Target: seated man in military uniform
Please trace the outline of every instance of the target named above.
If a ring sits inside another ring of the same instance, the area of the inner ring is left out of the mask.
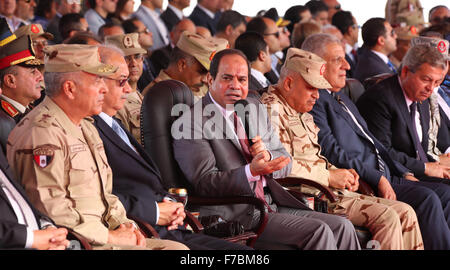
[[[195,101],[204,96],[208,92],[208,87],[206,81],[206,75],[209,70],[211,60],[216,53],[228,47],[228,41],[220,38],[204,38],[199,35],[185,31],[181,36],[176,46],[172,52],[168,67],[165,69],[160,71],[159,75],[143,90],[142,94],[145,95],[153,85],[160,81],[172,79],[180,81],[184,83],[190,88],[193,93]]]
[[[96,129],[87,117],[101,112],[105,93],[108,91],[103,77],[114,74],[117,70],[116,66],[101,64],[97,46],[86,45],[64,45],[49,46],[44,49],[46,70],[45,77],[47,87],[45,99],[28,114],[12,131],[8,139],[7,158],[18,180],[19,178],[30,200],[36,208],[54,220],[56,224],[63,225],[84,236],[95,249],[188,249],[185,245],[172,241],[153,238],[145,238],[132,220],[127,218],[126,210],[118,198],[112,194],[112,172],[106,157],[103,144]]]
[[[0,97],[0,143],[4,150],[6,150],[6,143],[9,134],[14,127],[30,109],[30,104],[41,96],[41,84],[43,77],[38,68],[41,62],[35,58],[33,51],[31,49],[31,39],[27,34],[21,37],[13,40],[0,48],[0,82],[2,90],[2,94]],[[18,57],[22,57],[26,55],[27,60],[23,61],[17,61]]]
[[[326,62],[315,54],[291,47],[288,51],[285,64],[282,68],[279,83],[269,87],[268,92],[263,94],[261,100],[267,107],[274,128],[277,132],[283,145],[293,158],[292,170],[290,176],[305,178],[319,183],[324,186],[331,187],[338,196],[338,204],[329,204],[329,212],[347,215],[353,224],[367,227],[371,232],[374,240],[378,240],[381,249],[423,249],[421,233],[415,212],[410,206],[404,203],[386,199],[361,195],[357,193],[359,176],[354,169],[339,169],[329,163],[325,157],[321,155],[321,148],[317,140],[318,128],[314,123],[313,118],[308,112],[312,109],[319,96],[317,88],[330,88],[331,86],[323,76]],[[319,191],[303,187],[303,191],[317,195]]]

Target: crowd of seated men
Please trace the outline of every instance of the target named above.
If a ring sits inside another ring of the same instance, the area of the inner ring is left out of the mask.
[[[164,11],[162,0],[142,0],[136,10],[132,0],[1,0],[0,9],[0,249],[65,250],[79,247],[98,250],[349,250],[372,249],[395,250],[450,250],[450,11],[446,5],[433,6],[426,19],[420,1],[386,0],[384,17],[374,17],[358,24],[351,6],[345,7],[335,0],[312,0],[290,7],[282,17],[275,6],[250,17],[233,9],[234,0],[198,0],[190,15],[184,11],[191,3],[185,0],[169,0]],[[199,234],[193,223],[213,218],[254,233],[249,239],[237,241],[212,233],[211,224],[203,223],[205,231]],[[209,204],[182,201],[169,188],[188,190],[188,196],[213,199],[253,198],[258,204],[241,202]],[[175,168],[168,173],[161,156]],[[360,229],[365,232],[371,244],[361,238]]]

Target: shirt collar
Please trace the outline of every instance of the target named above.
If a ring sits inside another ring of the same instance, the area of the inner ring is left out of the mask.
[[[112,117],[103,112],[101,112],[98,116],[103,120],[107,123],[106,124],[112,128],[112,124],[114,120]]]
[[[175,7],[170,4],[169,3],[167,7],[171,9],[176,15],[180,20],[182,19],[184,15],[182,11]]]
[[[233,112],[234,114],[234,110],[227,110],[224,108],[219,104],[215,101],[210,92],[208,92],[209,95],[214,104],[218,107],[223,115],[224,115],[228,120],[229,118],[230,117]]]
[[[215,15],[213,12],[207,9],[206,8],[199,4],[196,5],[207,14],[210,18],[214,19]]]
[[[388,56],[385,55],[385,54],[372,50],[371,51],[381,58],[386,64],[390,61],[389,60]]]
[[[251,68],[251,74],[263,87],[267,87],[268,86],[267,82],[267,78],[265,77],[263,73],[255,69]]]

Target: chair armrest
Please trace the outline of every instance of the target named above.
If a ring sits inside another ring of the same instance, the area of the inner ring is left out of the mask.
[[[203,231],[204,227],[203,226],[197,218],[190,212],[186,210],[185,211],[186,217],[185,219],[186,223],[190,225],[190,226],[193,230],[195,233],[199,233],[199,232]]]
[[[364,195],[371,196],[376,196],[375,193],[372,188],[368,183],[361,179],[359,179],[359,187],[357,191],[362,194]]]
[[[331,202],[335,202],[337,201],[337,197],[336,196],[330,188],[322,185],[314,181],[302,178],[292,177],[287,177],[285,178],[275,179],[278,183],[284,187],[297,186],[301,185],[305,185],[316,188],[317,189],[325,195],[327,199]]]
[[[260,219],[256,227],[252,229],[259,236],[263,231],[267,222],[267,216],[265,210],[265,205],[263,201],[255,197],[247,196],[216,197],[216,198],[211,197],[207,197],[189,196],[188,204],[197,205],[217,205],[240,204],[251,204],[255,206],[259,210],[260,214]],[[257,238],[251,240],[250,246],[253,245]]]
[[[139,227],[139,228],[144,235],[149,238],[149,237],[160,238],[158,233],[150,224],[143,220],[137,217],[128,215],[128,218],[134,221]]]

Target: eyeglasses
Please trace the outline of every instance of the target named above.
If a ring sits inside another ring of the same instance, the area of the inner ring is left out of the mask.
[[[341,5],[339,4],[338,4],[334,6],[334,9],[339,10],[341,9]]]
[[[76,4],[81,4],[81,1],[83,0],[66,0],[66,1],[69,5]]]
[[[357,24],[353,24],[352,27],[354,29],[359,29],[362,27]]]
[[[274,32],[276,33],[270,33],[264,34],[264,36],[273,35],[277,38],[279,38],[280,34],[279,32]]]
[[[133,54],[135,55],[131,55],[125,56],[125,60],[129,62],[129,61],[133,60],[133,59],[138,61],[139,60],[143,60],[144,57],[143,54]]]
[[[149,29],[145,28],[144,30],[137,32],[140,34],[145,34],[143,33],[147,34],[151,32]]]
[[[111,80],[115,80],[115,81],[119,82],[119,87],[124,87],[125,85],[129,80],[129,78],[123,79],[116,79],[105,77],[106,78]]]

